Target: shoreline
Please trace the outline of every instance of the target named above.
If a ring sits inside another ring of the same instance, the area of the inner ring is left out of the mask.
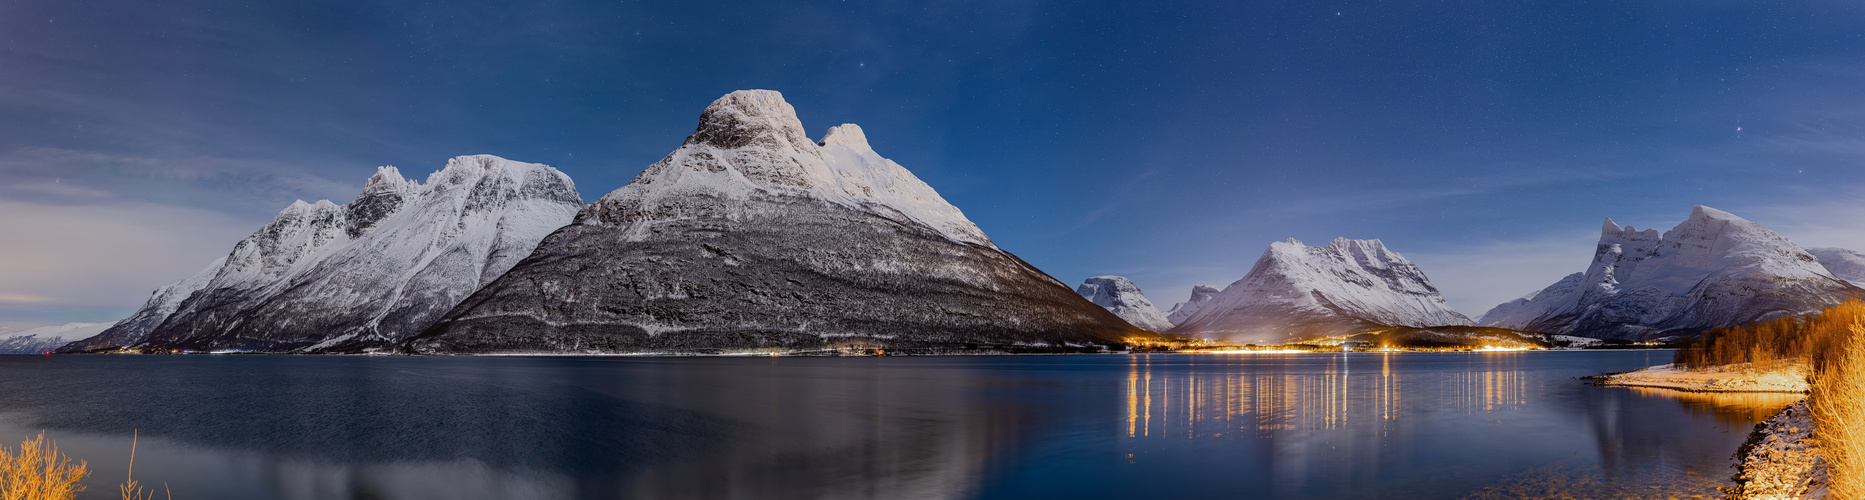
[[[1728,492],[1733,499],[1827,499],[1826,485],[1828,468],[1812,435],[1815,424],[1803,398],[1762,423],[1757,424],[1747,440],[1735,454],[1737,472],[1732,478],[1737,485]]]
[[[1610,387],[1642,387],[1674,390],[1684,392],[1719,393],[1776,393],[1805,394],[1810,390],[1805,363],[1794,361],[1779,361],[1760,365],[1742,364],[1694,370],[1682,368],[1674,364],[1657,365],[1627,372],[1611,373],[1585,377],[1596,385]]]

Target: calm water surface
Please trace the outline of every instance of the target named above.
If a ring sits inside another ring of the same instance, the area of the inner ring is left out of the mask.
[[[1712,398],[1657,391],[1587,386],[1575,377],[1669,362],[1670,351],[1032,356],[907,358],[464,358],[251,356],[0,356],[0,441],[14,443],[41,430],[97,472],[80,498],[111,498],[126,471],[133,428],[142,432],[134,472],[144,484],[167,484],[178,498],[1239,498],[1326,498],[1713,497],[1731,474],[1732,455],[1755,423],[1795,399],[1790,396]]]

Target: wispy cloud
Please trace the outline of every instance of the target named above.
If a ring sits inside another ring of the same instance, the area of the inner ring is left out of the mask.
[[[1475,319],[1495,305],[1515,299],[1551,284],[1568,274],[1585,270],[1592,257],[1599,235],[1592,231],[1540,235],[1522,240],[1496,241],[1467,247],[1459,251],[1435,253],[1410,253],[1404,254],[1425,272],[1453,308]]]
[[[0,200],[29,201],[50,204],[87,204],[132,201],[179,205],[231,213],[262,214],[276,210],[293,199],[332,199],[341,202],[358,191],[361,183],[336,182],[307,172],[306,166],[271,160],[197,156],[171,157],[113,154],[65,149],[28,147],[0,153],[0,175],[9,181],[0,187]]]

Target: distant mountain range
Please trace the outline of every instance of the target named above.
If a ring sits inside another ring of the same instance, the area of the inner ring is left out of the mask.
[[[702,353],[847,349],[992,350],[1096,350],[1158,333],[1242,343],[1280,343],[1395,329],[1481,326],[1577,337],[1651,339],[1819,310],[1865,290],[1865,254],[1834,248],[1804,249],[1760,225],[1711,208],[1696,206],[1688,220],[1663,234],[1605,222],[1592,265],[1526,297],[1497,306],[1475,321],[1449,307],[1421,269],[1377,240],[1338,239],[1313,247],[1292,239],[1271,244],[1247,274],[1224,288],[1199,285],[1186,300],[1163,312],[1124,276],[1090,277],[1074,290],[997,246],[959,210],[907,170],[873,151],[862,128],[845,123],[810,141],[792,107],[775,91],[729,93],[706,108],[685,143],[620,188],[585,206],[569,177],[550,167],[483,155],[457,157],[422,182],[405,179],[395,167],[382,167],[349,204],[296,202],[226,255],[187,279],[157,290],[135,314],[115,324],[71,324],[0,336],[0,353],[148,351],[499,353]]]
[[[67,344],[94,336],[113,326],[116,323],[73,323],[35,328],[13,333],[0,333],[0,354],[42,354],[52,352]]]
[[[1712,208],[1698,206],[1686,221],[1666,233],[1619,226],[1607,218],[1592,266],[1524,298],[1496,306],[1474,322],[1448,307],[1421,270],[1374,240],[1337,240],[1324,247],[1308,247],[1292,240],[1271,245],[1248,275],[1222,290],[1202,285],[1194,287],[1190,301],[1175,305],[1167,317],[1172,334],[1237,342],[1277,343],[1400,327],[1417,328],[1476,325],[1565,336],[1636,340],[1695,334],[1713,327],[1738,325],[1785,315],[1813,313],[1865,291],[1865,254],[1838,248],[1801,249],[1786,238],[1752,222]],[[1149,320],[1153,314],[1134,304],[1152,304],[1127,279],[1110,275],[1092,280],[1128,283],[1109,298],[1095,300],[1136,325]]]

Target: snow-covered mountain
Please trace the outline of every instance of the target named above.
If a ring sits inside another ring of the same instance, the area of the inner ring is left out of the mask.
[[[302,351],[350,350],[393,344],[423,330],[474,291],[500,275],[530,253],[544,236],[567,224],[583,205],[570,178],[548,166],[511,161],[488,155],[456,157],[423,183],[404,179],[395,167],[382,167],[367,182],[361,194],[348,204],[294,202],[260,230],[236,245],[231,253],[195,276],[158,291],[142,309],[118,327],[64,349],[73,352],[120,347],[203,350]]]
[[[1094,304],[1107,309],[1134,326],[1157,332],[1164,332],[1172,327],[1165,314],[1156,308],[1152,302],[1146,298],[1138,287],[1127,278],[1119,276],[1099,276],[1088,278],[1075,291]]]
[[[0,354],[41,354],[53,351],[69,343],[94,336],[111,327],[114,323],[82,323],[75,322],[62,325],[41,327],[8,334],[0,333]]]
[[[1821,264],[1835,276],[1856,286],[1865,287],[1865,254],[1847,249],[1826,247],[1827,248],[1809,248],[1805,250],[1818,258]]]
[[[754,90],[731,93],[710,104],[701,114],[698,128],[678,149],[577,214],[575,222],[545,239],[531,257],[469,298],[428,331],[405,344],[414,352],[571,352],[710,351],[767,348],[806,349],[853,346],[919,347],[1005,345],[1108,344],[1139,330],[995,245],[955,207],[901,166],[876,154],[857,125],[834,126],[819,142],[809,140],[792,107],[776,91]]]
[[[1759,225],[1723,211],[1697,205],[1687,220],[1661,235],[1654,229],[1640,230],[1606,219],[1592,265],[1583,273],[1575,273],[1542,290],[1497,306],[1481,317],[1482,325],[1557,334],[1614,339],[1647,339],[1680,334],[1693,334],[1716,326],[1734,326],[1785,315],[1814,312],[1838,303],[1861,289],[1834,276],[1820,260],[1782,236]]]
[[[1175,326],[1181,323],[1207,303],[1221,291],[1217,287],[1205,285],[1195,285],[1192,290],[1188,301],[1176,303],[1170,310],[1166,312],[1168,321]]]
[[[1339,238],[1322,247],[1307,246],[1291,238],[1271,245],[1246,276],[1230,285],[1193,311],[1169,333],[1193,337],[1252,343],[1280,343],[1317,337],[1355,333],[1390,326],[1426,327],[1473,324],[1469,318],[1453,310],[1419,269],[1400,254],[1387,250],[1379,240],[1354,240]]]

